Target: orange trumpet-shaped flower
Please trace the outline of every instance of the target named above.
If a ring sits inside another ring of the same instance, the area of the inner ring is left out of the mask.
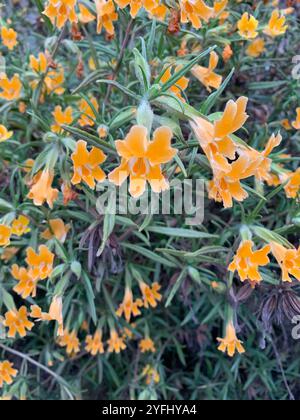
[[[79,7],[80,14],[79,12],[78,18],[81,23],[89,23],[95,20],[96,19],[95,15],[90,12],[89,9],[82,4],[80,2]]]
[[[245,12],[240,20],[239,19],[238,26],[240,36],[247,39],[251,39],[256,38],[258,34],[257,30],[259,22],[253,17],[255,16],[250,15],[246,12]]]
[[[104,346],[102,340],[102,331],[98,330],[97,330],[94,335],[95,336],[89,335],[86,338],[86,345],[85,349],[93,356],[95,356],[98,354],[103,354],[104,352]]]
[[[259,266],[266,266],[270,261],[268,255],[272,248],[268,245],[261,249],[256,251],[252,250],[254,244],[251,240],[247,240],[242,242],[232,262],[227,269],[232,272],[237,271],[242,282],[246,280],[256,283],[262,282],[262,277],[259,271]]]
[[[74,23],[78,21],[76,13],[75,8],[77,4],[77,0],[48,0],[47,5],[43,13],[49,18],[53,25],[56,25],[60,30],[64,26],[67,21]]]
[[[164,18],[165,15],[167,10],[166,6],[160,4],[160,0],[116,0],[117,5],[122,9],[130,5],[130,13],[132,18],[135,18],[141,9],[142,8],[144,7],[146,11],[150,13],[151,14],[157,14],[159,18]]]
[[[274,37],[285,34],[286,31],[289,25],[285,25],[286,21],[286,17],[283,15],[281,15],[278,9],[277,9],[273,11],[273,12],[267,27],[265,28],[264,33],[272,37]]]
[[[119,354],[121,351],[126,349],[126,345],[122,337],[120,337],[115,329],[111,329],[110,334],[110,338],[107,342],[109,347],[108,348],[108,352],[111,353],[115,352],[115,353]]]
[[[54,177],[54,171],[44,170],[40,175],[32,187],[28,195],[28,198],[32,199],[36,206],[42,206],[46,201],[51,209],[53,207],[53,203],[57,200],[58,196],[58,190],[52,188],[52,184]]]
[[[41,311],[43,310],[37,305],[33,305],[30,307],[31,311],[29,315],[32,318],[37,319],[37,321],[51,321],[51,318],[49,314]]]
[[[45,54],[40,52],[37,59],[34,55],[30,55],[30,66],[31,68],[34,72],[43,74],[46,73],[48,66],[47,58]]]
[[[53,132],[61,134],[64,131],[61,126],[64,125],[68,125],[72,124],[73,120],[73,114],[72,116],[73,111],[71,106],[68,107],[63,111],[61,106],[56,106],[54,111],[52,114],[55,120],[55,124],[51,125],[51,129]]]
[[[31,331],[32,327],[33,329],[34,324],[28,320],[27,314],[27,310],[25,306],[23,306],[18,310],[16,309],[8,311],[5,315],[5,319],[3,322],[4,326],[9,328],[8,335],[9,338],[13,338],[15,337],[17,333],[22,337],[26,337],[26,330]]]
[[[296,249],[288,249],[281,245],[275,242],[272,242],[271,245],[272,252],[278,263],[282,271],[282,280],[285,282],[292,282],[291,276],[295,277],[300,282],[300,246],[297,251]]]
[[[215,0],[214,3],[214,17],[216,17],[221,16],[228,4],[228,0]]]
[[[297,130],[300,130],[300,108],[299,106],[296,110],[297,115],[296,120],[292,122],[292,126]]]
[[[191,22],[192,26],[196,29],[200,29],[202,26],[202,20],[208,22],[210,18],[214,16],[214,10],[208,6],[206,4],[203,0],[180,0],[179,4],[181,13],[181,22],[186,23]]]
[[[252,57],[255,58],[259,57],[265,50],[265,42],[262,38],[258,38],[249,44],[246,50],[247,55]]]
[[[218,338],[217,340],[221,343],[217,349],[224,353],[227,351],[228,355],[231,357],[233,357],[236,351],[241,354],[245,353],[245,350],[243,346],[241,341],[237,338],[236,333],[236,331],[232,321],[229,321],[226,327],[226,334],[225,338]]]
[[[12,231],[10,227],[2,224],[0,224],[0,247],[5,247],[9,245],[10,244],[10,240],[12,233]]]
[[[17,33],[14,29],[3,26],[1,29],[1,37],[3,45],[7,47],[8,49],[12,51],[18,43],[17,38],[18,34]]]
[[[161,288],[161,286],[156,282],[153,283],[151,287],[147,284],[145,282],[141,281],[139,285],[143,298],[144,307],[147,308],[151,307],[154,308],[157,306],[157,302],[161,301],[162,297],[162,295],[158,292]]]
[[[210,53],[209,67],[207,68],[197,65],[192,68],[192,73],[207,89],[210,93],[211,89],[210,88],[218,89],[220,86],[222,82],[222,76],[218,75],[214,72],[218,64],[219,58],[217,54],[213,51]]]
[[[63,336],[59,337],[58,344],[62,347],[66,347],[66,351],[69,356],[71,356],[77,354],[80,350],[80,343],[75,330],[73,330],[70,334],[68,330],[65,330],[62,335]]]
[[[0,143],[1,143],[9,139],[13,136],[13,131],[8,131],[6,127],[4,125],[0,125]]]
[[[79,103],[79,109],[82,114],[78,122],[81,127],[88,126],[92,126],[96,123],[94,121],[96,117],[94,110],[98,112],[99,108],[98,102],[97,102],[96,98],[92,97],[91,96],[90,101],[93,106],[93,109],[90,105],[85,99],[81,99]]]
[[[52,320],[57,322],[58,324],[58,330],[57,335],[59,336],[63,336],[64,332],[63,321],[63,306],[62,297],[57,295],[55,295],[52,300],[49,310],[49,316]]]
[[[182,77],[168,90],[179,98],[179,99],[184,101],[184,99],[182,96],[182,92],[186,90],[188,86],[189,82],[189,79],[185,77]],[[172,69],[170,66],[168,67],[167,67],[163,75],[160,80],[162,83],[166,83],[173,75],[172,73]],[[176,66],[174,74],[176,74],[179,70],[180,72],[180,66]]]
[[[19,236],[21,236],[25,234],[30,232],[32,230],[28,227],[30,222],[30,221],[26,216],[22,215],[21,214],[18,218],[13,221],[12,226],[12,234]]]
[[[109,35],[113,36],[115,32],[113,22],[118,20],[118,15],[115,8],[114,2],[111,0],[95,0],[97,16],[97,34],[101,33],[103,27]]]
[[[18,294],[24,299],[25,299],[29,296],[34,297],[36,296],[37,286],[39,279],[40,278],[35,277],[33,273],[30,269],[28,270],[27,270],[23,267],[19,267],[19,266],[15,264],[12,266],[12,270],[11,273],[14,278],[20,282],[15,286],[13,290]]]
[[[98,182],[103,182],[106,176],[103,170],[99,166],[106,160],[106,156],[100,149],[93,147],[89,153],[87,150],[87,143],[81,139],[77,144],[75,152],[72,154],[72,158],[74,169],[74,173],[73,177],[71,181],[73,185],[76,185],[83,181],[92,189],[94,189],[96,185],[95,180]]]
[[[13,364],[6,360],[7,361],[0,362],[0,388],[2,388],[4,383],[5,383],[8,385],[12,384],[13,382],[13,378],[17,376],[18,372],[17,370],[13,368]]]
[[[148,141],[148,130],[142,126],[133,126],[123,142],[119,140],[115,142],[118,153],[122,158],[121,165],[111,173],[109,175],[109,180],[116,185],[122,185],[129,175],[130,179],[130,192],[133,197],[139,197],[145,192],[147,181],[149,182],[154,192],[159,193],[169,188],[169,185],[162,173],[161,165],[168,162],[173,159],[178,150],[171,148],[172,131],[167,127],[161,127],[154,132],[153,141]]]
[[[300,191],[300,169],[299,167],[296,171],[288,174],[284,174],[280,176],[280,178],[283,183],[287,182],[287,183],[284,188],[287,197],[290,198],[296,199]]]
[[[130,322],[131,316],[137,316],[141,314],[139,307],[143,307],[143,303],[140,298],[135,301],[133,299],[133,295],[131,290],[128,286],[127,288],[126,286],[124,299],[123,301],[116,312],[117,316],[121,317],[123,313],[127,322]]]
[[[139,346],[140,349],[142,353],[149,352],[155,353],[156,351],[156,349],[154,343],[152,339],[148,337],[146,337],[140,341]]]
[[[55,256],[45,245],[40,245],[38,254],[32,248],[28,248],[26,252],[27,256],[26,258],[26,262],[30,268],[32,272],[34,277],[43,280],[47,279],[51,274],[53,270],[53,264]]]
[[[226,63],[230,60],[234,53],[230,45],[231,44],[227,44],[224,48],[222,53],[222,57],[225,63]]]
[[[4,77],[0,78],[0,89],[3,89],[0,93],[0,98],[5,99],[3,100],[11,101],[16,100],[20,98],[22,88],[22,84],[21,82],[18,74],[16,74],[11,78],[13,79],[8,79],[6,75]]]
[[[66,239],[68,233],[70,229],[70,225],[65,225],[62,219],[53,219],[49,221],[49,228],[44,231],[41,235],[42,238],[48,240],[52,239],[54,237],[61,242],[64,243]]]

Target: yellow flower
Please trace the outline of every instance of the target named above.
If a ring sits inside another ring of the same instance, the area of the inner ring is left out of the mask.
[[[151,15],[156,17],[160,19],[164,18],[167,11],[167,7],[162,4],[160,4],[160,0],[116,0],[116,2],[120,8],[124,8],[130,5],[130,13],[132,18],[135,18],[141,9],[142,8],[144,7],[146,11],[150,13]]]
[[[257,39],[250,43],[247,48],[246,51],[247,55],[255,58],[259,57],[265,50],[265,41],[261,38],[257,38]]]
[[[126,349],[126,345],[124,342],[123,338],[118,335],[117,331],[113,328],[110,332],[110,338],[107,342],[109,347],[108,348],[108,352],[111,353],[115,352],[115,353],[119,354],[121,351]]]
[[[26,262],[32,271],[34,277],[43,280],[47,279],[51,274],[53,270],[53,264],[55,256],[45,245],[40,245],[38,254],[31,248],[27,248],[26,253],[27,257],[26,258]]]
[[[13,131],[8,131],[6,127],[4,125],[0,125],[0,143],[4,142],[9,139],[13,136]]]
[[[64,125],[68,125],[72,124],[73,120],[73,114],[72,116],[73,111],[71,106],[68,107],[63,111],[61,106],[56,106],[54,111],[52,114],[55,120],[55,124],[52,125],[51,128],[52,131],[59,134],[62,134],[64,130],[63,130],[61,126]]]
[[[240,20],[239,19],[238,26],[240,36],[247,39],[251,39],[256,38],[258,34],[257,30],[259,22],[253,17],[255,16],[250,15],[246,12],[245,12]]]
[[[218,64],[219,58],[217,54],[213,51],[210,53],[209,67],[207,68],[197,65],[192,68],[192,73],[207,89],[210,93],[212,86],[215,90],[219,88],[222,82],[222,76],[218,75],[214,72]]]
[[[18,218],[13,221],[12,226],[12,234],[19,236],[21,236],[25,234],[30,232],[32,230],[28,227],[30,222],[30,221],[26,216],[22,215],[21,214]]]
[[[21,82],[18,74],[16,74],[11,78],[13,79],[8,79],[8,78],[5,74],[4,77],[0,78],[0,89],[3,89],[0,93],[0,98],[1,98],[8,101],[16,100],[20,98],[22,88],[22,84]]]
[[[146,376],[146,384],[149,385],[153,383],[157,383],[156,384],[160,382],[160,376],[157,370],[151,366],[149,365],[145,365],[147,366],[143,369],[142,376]]]
[[[46,55],[43,53],[39,53],[38,57],[37,59],[34,55],[30,55],[30,66],[31,68],[34,72],[43,74],[47,72],[48,64]]]
[[[13,338],[15,337],[17,333],[22,337],[26,337],[26,330],[31,331],[32,327],[33,329],[34,324],[28,320],[27,315],[27,310],[25,306],[22,306],[19,310],[15,309],[8,311],[5,315],[5,319],[3,322],[4,326],[9,328],[8,335],[9,338]]]
[[[87,143],[81,139],[77,143],[75,152],[72,155],[74,174],[71,181],[73,185],[76,185],[83,181],[92,189],[94,189],[96,185],[95,180],[98,182],[102,182],[105,180],[106,176],[103,170],[101,169],[100,164],[104,163],[106,159],[106,155],[99,149],[95,147],[92,148],[90,152],[88,152],[87,147]]]
[[[76,16],[75,8],[77,4],[77,0],[48,0],[47,5],[43,13],[51,20],[52,24],[57,26],[60,30],[64,26],[67,21],[74,23],[78,21],[77,14]]]
[[[12,378],[17,376],[18,372],[16,369],[13,369],[13,364],[6,360],[7,361],[0,362],[0,388],[4,387],[3,386],[3,383],[5,383],[9,385],[13,383],[13,379]]]
[[[58,196],[58,190],[52,188],[52,184],[54,177],[54,173],[48,170],[44,170],[36,180],[29,193],[28,198],[32,199],[36,206],[42,206],[46,201],[51,209],[53,207],[53,203],[57,200]]]
[[[296,110],[297,115],[296,120],[292,122],[292,126],[297,130],[300,130],[300,108],[299,106]]]
[[[185,77],[182,77],[168,90],[179,98],[179,99],[184,101],[184,99],[182,96],[182,92],[186,90],[188,86],[189,82],[189,79]],[[163,83],[165,83],[181,69],[181,66],[177,66],[175,69],[174,74],[172,74],[172,67],[168,66],[160,80]]]
[[[9,245],[10,244],[10,240],[12,233],[12,231],[10,227],[2,224],[0,224],[0,247],[5,247]]]
[[[254,245],[252,241],[246,240],[241,243],[232,263],[229,265],[228,270],[232,272],[237,270],[240,278],[243,283],[246,279],[255,284],[262,282],[262,277],[258,269],[261,266],[266,266],[270,261],[268,255],[272,248],[268,245],[261,249],[262,250],[254,251],[252,249]]]
[[[17,38],[17,33],[14,29],[3,26],[1,29],[1,36],[3,45],[7,47],[9,50],[13,50],[18,43]]]
[[[286,31],[289,25],[285,25],[286,21],[285,15],[281,15],[278,9],[277,9],[273,11],[273,12],[267,27],[265,28],[264,33],[272,37],[274,37],[285,34]]]
[[[153,283],[151,287],[144,282],[142,280],[139,284],[142,295],[143,295],[144,307],[148,309],[149,305],[153,308],[157,307],[157,302],[161,301],[162,297],[162,295],[158,292],[161,288],[161,286],[156,282]]]
[[[121,317],[123,313],[127,322],[130,322],[131,316],[137,316],[141,314],[139,307],[143,307],[143,303],[140,298],[135,301],[133,299],[133,295],[131,290],[128,286],[127,288],[126,286],[124,299],[123,301],[116,312],[117,316]]]
[[[231,357],[233,357],[236,351],[241,354],[245,353],[245,350],[243,346],[241,341],[237,338],[235,329],[232,321],[229,321],[226,327],[226,335],[224,339],[219,338],[216,340],[221,343],[217,349],[224,353],[227,351],[228,355]]]
[[[288,181],[284,188],[286,193],[286,197],[296,199],[300,191],[300,168],[299,168],[294,172],[292,172],[287,175],[287,174],[281,175],[281,179],[284,184],[287,180]]]
[[[75,330],[73,330],[70,334],[68,330],[63,331],[63,335],[59,338],[58,343],[61,347],[66,347],[66,351],[69,356],[71,356],[77,354],[80,350],[80,343]]]
[[[95,0],[96,5],[97,19],[97,33],[101,33],[103,27],[104,27],[107,33],[112,36],[115,32],[113,22],[117,20],[118,20],[118,15],[116,12],[115,6],[112,0]]]
[[[140,341],[139,346],[140,349],[142,353],[149,352],[156,352],[156,349],[154,343],[152,339],[148,337],[146,337]]]
[[[79,9],[80,13],[79,12],[78,18],[81,23],[89,23],[95,20],[96,19],[95,15],[92,14],[87,7],[80,3],[79,5]]]
[[[12,269],[11,273],[14,278],[20,282],[15,286],[13,290],[18,294],[24,299],[25,299],[30,296],[35,297],[36,296],[37,286],[39,280],[30,269],[28,270],[15,264],[12,267]]]
[[[94,126],[95,122],[94,121],[96,117],[95,113],[94,112],[93,108],[97,111],[98,113],[99,107],[98,103],[96,99],[97,98],[92,97],[91,96],[90,101],[93,106],[94,107],[92,108],[89,104],[85,99],[81,99],[79,103],[79,109],[82,114],[78,122],[81,127],[88,126]]]
[[[98,330],[97,330],[94,335],[95,336],[89,335],[86,338],[86,351],[88,351],[92,356],[96,356],[98,354],[103,354],[104,352],[104,348],[102,340],[102,331]]]
[[[181,23],[186,23],[191,22],[192,26],[196,29],[200,29],[202,26],[202,20],[208,22],[210,18],[214,16],[214,9],[207,6],[203,0],[180,0],[179,2],[181,13]]]
[[[119,140],[115,142],[118,153],[122,158],[121,165],[109,174],[109,180],[118,186],[122,185],[127,178],[130,177],[130,185],[129,190],[132,196],[136,198],[140,197],[145,192],[147,181],[149,182],[153,191],[159,193],[169,188],[169,184],[162,172],[161,165],[168,162],[173,159],[177,152],[177,150],[171,147],[172,131],[167,127],[160,127],[154,132],[153,141],[148,141],[148,130],[142,126],[133,126],[124,141]]]
[[[288,249],[279,244],[275,242],[272,242],[271,245],[272,252],[278,263],[282,271],[282,282],[292,282],[291,276],[295,277],[300,282],[300,246],[297,251],[296,249]]]
[[[54,237],[61,242],[64,243],[66,239],[68,233],[70,229],[70,225],[65,225],[62,219],[53,219],[49,221],[49,228],[44,231],[41,235],[42,238],[48,240],[52,239]]]

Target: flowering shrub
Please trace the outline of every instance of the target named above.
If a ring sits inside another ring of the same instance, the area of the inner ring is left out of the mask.
[[[10,0],[1,8],[0,77],[0,388],[1,399],[299,399],[300,365],[296,357],[299,346],[295,325],[300,319],[300,251],[298,235],[300,223],[300,182],[299,151],[300,109],[299,80],[293,76],[295,46],[299,45],[300,1],[174,0]],[[201,207],[204,219],[187,219],[187,180]],[[151,205],[144,204],[151,195]]]

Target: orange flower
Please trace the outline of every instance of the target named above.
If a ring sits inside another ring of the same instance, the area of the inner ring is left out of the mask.
[[[121,165],[109,174],[109,180],[118,186],[122,185],[129,175],[130,179],[130,192],[133,197],[139,197],[145,192],[147,180],[149,182],[154,192],[159,193],[169,188],[169,185],[162,173],[161,164],[169,162],[176,154],[178,150],[171,148],[172,131],[167,127],[161,127],[154,132],[153,138],[152,142],[148,140],[148,130],[142,126],[133,126],[123,142],[119,140],[115,142],[118,153],[122,158]]]
[[[64,243],[66,239],[68,232],[70,229],[70,225],[65,225],[62,219],[53,219],[49,221],[49,225],[50,227],[44,231],[41,235],[42,238],[48,240],[52,239],[54,237],[61,242]]]
[[[80,118],[78,121],[79,125],[83,127],[86,126],[94,126],[95,122],[94,121],[96,117],[96,116],[93,109],[93,108],[95,109],[98,113],[99,107],[98,103],[96,99],[96,98],[93,97],[89,99],[91,100],[90,101],[93,106],[94,107],[92,108],[89,104],[85,99],[81,99],[79,103],[79,109],[81,113],[82,113]]]
[[[17,376],[18,372],[16,369],[13,369],[13,363],[11,363],[8,361],[2,361],[4,362],[0,362],[0,387],[1,389],[3,387],[3,383],[5,383],[9,385],[13,383],[13,379],[12,378]]]
[[[18,253],[19,249],[20,248],[12,247],[8,247],[10,248],[6,248],[2,253],[0,259],[6,262],[8,262]]]
[[[104,125],[100,125],[97,130],[98,135],[100,139],[103,139],[107,137],[108,133],[108,127],[107,127]]]
[[[61,189],[63,196],[63,205],[65,206],[71,201],[76,199],[77,195],[77,193],[72,189],[71,185],[69,185],[65,182],[64,182],[61,187]]]
[[[12,270],[11,273],[14,278],[20,282],[15,286],[13,290],[18,294],[24,299],[25,299],[29,296],[34,297],[36,296],[37,285],[39,280],[39,278],[35,277],[31,269],[27,270],[26,269],[15,264],[12,266]]]
[[[232,262],[227,269],[232,272],[237,270],[240,278],[243,283],[246,280],[256,283],[260,283],[262,280],[261,274],[259,272],[258,268],[261,266],[266,266],[270,261],[268,255],[272,248],[268,245],[261,249],[262,250],[254,251],[252,249],[254,244],[251,240],[246,240],[241,243],[239,248]]]
[[[281,122],[282,127],[286,130],[288,131],[292,130],[292,127],[288,119],[283,119]],[[299,110],[299,130],[300,128],[300,108]]]
[[[219,59],[217,54],[213,51],[210,54],[209,67],[207,68],[198,65],[193,67],[192,70],[192,74],[206,87],[209,92],[211,91],[210,87],[217,89],[219,88],[222,82],[222,76],[218,75],[214,72],[218,64]]]
[[[96,5],[97,19],[97,33],[101,33],[103,27],[105,28],[106,32],[110,35],[114,35],[115,32],[113,22],[117,20],[118,20],[118,15],[116,12],[115,6],[112,0],[95,0]]]
[[[57,322],[58,324],[58,330],[57,335],[59,336],[63,336],[64,334],[63,319],[63,308],[62,297],[57,295],[55,295],[52,300],[49,310],[49,316],[52,320]]]
[[[97,148],[93,147],[89,153],[87,150],[87,143],[82,140],[77,142],[76,150],[72,155],[72,159],[74,167],[74,173],[73,177],[71,181],[73,185],[76,185],[83,181],[92,189],[94,189],[96,184],[95,181],[99,182],[103,182],[106,176],[104,172],[99,165],[105,162],[106,158],[105,154],[101,150]]]
[[[0,143],[1,143],[9,139],[13,136],[13,131],[8,131],[4,125],[0,125]]]
[[[284,182],[288,181],[284,188],[286,193],[286,197],[296,199],[300,191],[300,168],[298,168],[296,172],[282,175],[281,178],[282,182]]]
[[[233,51],[230,45],[231,44],[227,44],[224,48],[223,52],[222,53],[222,57],[225,63],[229,61],[233,55]]]
[[[110,338],[107,342],[109,347],[108,348],[108,352],[111,353],[115,352],[115,353],[119,354],[121,351],[126,349],[126,345],[124,342],[123,338],[118,335],[117,331],[113,328],[110,332]]]
[[[168,90],[172,93],[177,96],[180,100],[185,101],[185,100],[182,96],[182,92],[186,90],[188,86],[189,82],[189,78],[183,77],[177,81],[175,85],[174,85]],[[167,67],[163,75],[160,80],[162,83],[166,83],[169,79],[181,69],[181,66],[177,66],[173,75],[172,73],[172,69],[169,65],[169,67]]]
[[[157,302],[161,301],[162,297],[162,295],[158,292],[161,288],[161,286],[156,282],[153,283],[151,287],[144,282],[142,280],[139,284],[141,292],[143,296],[144,307],[148,309],[149,305],[153,308],[157,307]]]
[[[18,218],[13,221],[12,226],[12,234],[19,236],[21,236],[25,234],[30,232],[32,230],[28,227],[30,222],[30,221],[26,216],[22,215],[21,214]]]
[[[149,352],[156,352],[156,349],[154,343],[152,339],[148,337],[146,337],[140,341],[139,346],[140,349],[142,353]]]
[[[47,58],[45,54],[40,52],[37,59],[34,55],[30,55],[30,66],[31,68],[34,72],[43,74],[47,72],[48,66]]]
[[[147,11],[151,14],[157,16],[157,17],[162,19],[164,18],[167,11],[167,7],[162,4],[160,4],[160,0],[116,0],[116,2],[121,9],[122,9],[130,5],[130,13],[132,18],[135,18],[141,9],[142,8],[144,7],[146,11]]]
[[[49,251],[49,249],[44,245],[40,245],[38,254],[34,252],[33,248],[28,248],[26,251],[27,257],[26,262],[32,271],[34,277],[43,280],[48,278],[51,274],[53,270],[53,264],[55,255]]]
[[[62,95],[65,91],[65,90],[62,86],[64,82],[65,78],[64,77],[64,70],[61,66],[57,68],[59,69],[58,70],[48,71],[47,75],[44,80],[45,85],[46,89],[48,95],[52,93],[54,93],[58,95]]]
[[[137,316],[141,314],[139,307],[143,307],[143,303],[140,298],[135,301],[133,299],[133,295],[131,290],[128,286],[127,288],[126,286],[124,299],[123,301],[116,313],[118,317],[121,317],[123,313],[127,322],[130,322],[131,316]]]
[[[300,246],[297,251],[296,249],[288,249],[279,244],[275,242],[272,242],[271,245],[272,252],[278,263],[282,271],[282,282],[292,282],[291,276],[295,277],[300,282]]]
[[[56,133],[62,134],[64,130],[60,127],[63,125],[68,125],[72,124],[73,120],[73,118],[72,111],[73,113],[72,107],[68,107],[63,111],[61,106],[56,106],[54,111],[52,114],[55,120],[55,124],[51,125],[51,130]]]
[[[68,330],[63,331],[63,335],[59,338],[58,343],[61,347],[66,347],[66,351],[69,356],[72,356],[76,354],[80,351],[80,343],[75,330],[73,330],[70,334]]]
[[[78,0],[59,0],[61,1],[53,0],[48,0],[47,5],[43,13],[49,18],[53,25],[56,25],[60,30],[64,26],[67,21],[69,21],[72,23],[77,22],[78,20],[75,10],[76,5]]]
[[[80,14],[79,12],[78,18],[81,23],[89,23],[95,20],[96,19],[94,15],[89,11],[89,9],[82,4],[80,2],[79,7]]]
[[[212,16],[213,18],[214,10],[207,6],[203,0],[180,0],[179,4],[181,12],[181,22],[186,23],[191,22],[193,27],[196,29],[200,29],[202,26],[202,19],[207,23]]]
[[[285,25],[286,21],[285,15],[281,15],[278,9],[277,9],[275,10],[274,10],[270,19],[267,27],[265,28],[264,33],[272,37],[274,37],[285,34],[286,31],[289,25]]]
[[[3,45],[7,47],[8,49],[12,51],[18,43],[17,38],[17,33],[14,29],[3,26],[1,29],[1,36]]]
[[[247,48],[246,50],[246,54],[249,56],[256,58],[260,56],[265,50],[265,41],[261,38],[257,38],[257,39],[250,43]]]
[[[238,26],[240,36],[247,39],[251,39],[256,38],[258,34],[257,30],[259,22],[253,17],[255,16],[250,15],[246,12],[245,12],[240,20],[239,19]]]
[[[217,17],[223,14],[225,9],[226,8],[228,4],[228,0],[215,0],[214,3],[214,17]]]
[[[52,184],[54,177],[54,171],[44,170],[38,178],[32,187],[28,195],[28,198],[33,199],[35,206],[42,206],[46,200],[50,208],[53,208],[53,203],[57,200],[58,196],[58,190],[52,188]]]
[[[297,130],[300,130],[300,108],[299,106],[296,110],[297,115],[296,120],[292,122],[292,126]]]
[[[13,79],[8,79],[6,75],[5,75],[1,78],[0,79],[0,87],[2,90],[2,92],[0,92],[0,98],[4,99],[8,101],[16,100],[20,98],[22,88],[22,84],[21,82],[18,74],[16,74],[11,78]]]
[[[95,336],[89,335],[86,338],[86,349],[92,356],[96,356],[98,354],[103,354],[104,352],[104,348],[102,340],[102,332],[101,330],[97,330],[94,335]]]
[[[5,247],[9,245],[10,244],[10,240],[12,233],[12,232],[11,228],[5,225],[1,224],[0,225],[0,247]]]
[[[146,376],[146,383],[147,385],[151,385],[153,383],[159,383],[160,381],[160,376],[157,370],[149,365],[145,365],[147,366],[143,369],[142,376]]]
[[[5,319],[3,322],[4,326],[9,328],[8,335],[9,338],[15,338],[17,332],[21,337],[26,337],[26,330],[31,331],[32,327],[33,329],[34,324],[28,320],[27,315],[27,310],[25,306],[22,306],[19,310],[15,309],[8,311],[5,315]]]
[[[218,342],[220,342],[221,343],[217,349],[224,353],[227,351],[228,355],[231,357],[233,357],[236,351],[241,354],[245,353],[245,350],[243,346],[241,341],[239,340],[238,339],[236,335],[236,331],[232,321],[229,321],[226,327],[226,334],[225,338],[221,339],[222,338],[217,338]]]

